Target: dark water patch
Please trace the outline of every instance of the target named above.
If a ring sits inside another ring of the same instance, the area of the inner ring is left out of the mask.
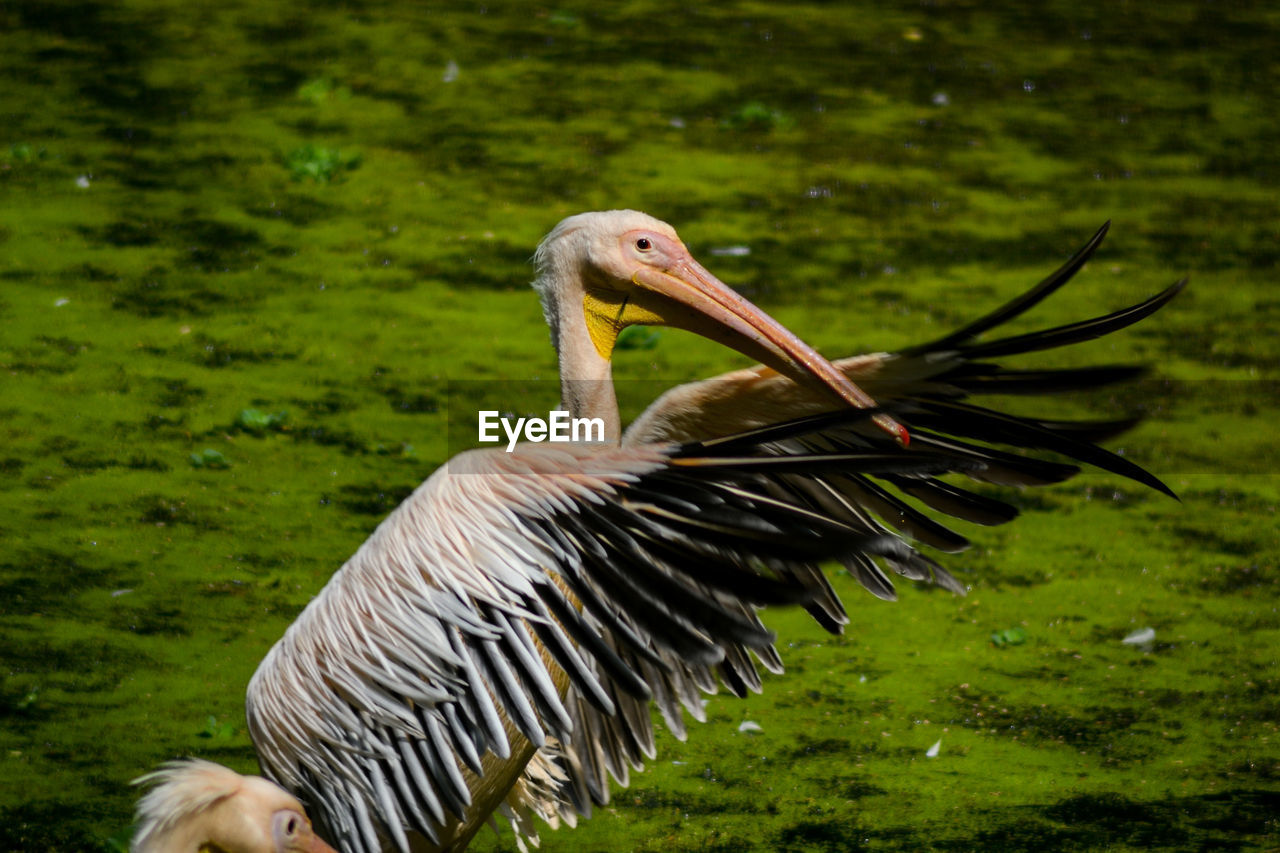
[[[263,219],[280,219],[296,226],[305,226],[334,217],[341,212],[339,208],[307,194],[300,193],[288,193],[268,199],[257,201],[244,207],[244,211],[251,216]]]
[[[854,818],[844,815],[798,821],[778,832],[775,837],[775,850],[812,850],[838,853],[868,849],[863,842],[866,835],[864,828]]]
[[[143,317],[171,316],[184,317],[202,317],[211,315],[228,301],[224,294],[200,286],[188,287],[170,280],[168,271],[158,267],[148,272],[143,279],[122,282],[121,287],[112,294],[112,307]]]
[[[1265,219],[1242,219],[1230,230],[1213,227],[1211,219],[1187,219],[1148,228],[1144,236],[1164,263],[1174,268],[1186,270],[1212,270],[1232,267],[1261,273],[1273,273],[1280,264],[1280,242],[1276,241],[1271,223]]]
[[[889,792],[885,789],[872,783],[862,780],[832,779],[829,785],[829,790],[837,790],[843,798],[854,801],[868,797],[882,795]]]
[[[332,428],[321,425],[299,427],[289,433],[295,440],[304,441],[309,441],[321,446],[334,447],[349,455],[365,454],[369,452],[368,443],[353,431]]]
[[[1164,528],[1185,547],[1194,547],[1197,552],[1211,552],[1245,558],[1252,557],[1257,551],[1259,544],[1257,530],[1241,531],[1232,531],[1224,528],[1218,519],[1206,519],[1198,523],[1191,521],[1172,524]]]
[[[93,565],[76,556],[51,549],[37,549],[29,551],[9,550],[0,563],[0,614],[22,615],[49,610],[64,612],[75,609],[74,600],[77,594],[90,589],[116,589],[126,584],[125,579],[133,573],[133,567],[114,564],[105,566]]]
[[[206,367],[218,368],[258,364],[279,361],[292,361],[299,357],[297,351],[281,351],[264,347],[242,346],[201,333],[193,336],[190,343],[197,349],[190,357],[195,362]]]
[[[78,355],[90,349],[91,345],[89,341],[76,340],[63,336],[37,335],[34,340],[47,347],[59,350],[69,355]]]
[[[99,823],[119,820],[119,805],[106,800],[96,801],[91,798],[72,798],[67,800],[53,799],[24,802],[16,806],[0,808],[0,849],[33,853],[65,853],[69,851],[99,851],[105,849],[103,838],[93,827]]]
[[[1246,833],[1265,837],[1280,808],[1280,792],[1257,790],[1234,790],[1214,794],[1154,801],[1137,801],[1118,794],[1079,795],[1048,806],[1027,808],[1060,826],[1071,835],[1070,846],[1077,849],[1126,844],[1142,849],[1153,848],[1243,850],[1252,848],[1252,844],[1239,836]]]
[[[131,148],[140,145],[152,145],[158,138],[158,134],[150,128],[134,123],[127,124],[109,124],[102,127],[99,132],[101,136],[113,142],[120,143]],[[137,171],[133,166],[133,152],[130,150],[126,153],[109,158],[109,162],[118,162],[130,166],[129,172]],[[161,186],[160,181],[143,186]]]
[[[659,811],[676,810],[685,815],[714,815],[728,813],[758,814],[762,809],[756,803],[739,799],[727,800],[721,795],[705,795],[687,790],[678,792],[664,791],[647,787],[633,787],[623,795],[629,807],[633,805],[637,808]],[[707,767],[698,777],[719,781],[719,777]]]
[[[1169,688],[1148,688],[1143,691],[1141,695],[1144,700],[1154,707],[1166,709],[1176,709],[1189,702],[1203,700],[1203,691],[1186,691]],[[1176,725],[1182,725],[1174,721],[1170,722]]]
[[[268,575],[275,571],[288,565],[290,560],[278,555],[268,555],[255,552],[244,552],[233,556],[233,561],[238,565],[244,567],[252,574],[262,576]]]
[[[967,235],[963,240],[957,240],[952,231],[935,231],[927,227],[922,227],[894,240],[886,240],[885,244],[893,256],[896,265],[903,268],[944,268],[955,265],[978,265],[1012,267],[1044,268],[1046,275],[1058,264],[1066,260],[1078,246],[1064,242],[1063,230],[1056,224],[1043,230],[1026,230],[1012,237]],[[972,311],[966,305],[951,306],[957,311]],[[1081,232],[1078,241],[1081,245],[1090,235]],[[957,313],[954,318],[968,319]]]
[[[160,86],[148,82],[142,68],[125,66],[115,64],[81,83],[79,87],[80,96],[112,112],[126,114],[155,122],[178,121],[184,113],[188,113],[200,91],[199,86],[178,84]]]
[[[986,579],[991,587],[998,590],[1006,586],[1028,588],[1041,585],[1052,580],[1052,574],[1045,570],[1020,573],[1007,568],[1001,571],[986,573]]]
[[[142,28],[133,36],[130,27],[113,19],[110,13],[115,4],[79,0],[12,0],[5,4],[4,13],[17,16],[16,26],[61,37],[70,41],[131,43],[138,49],[147,44]]]
[[[1233,613],[1208,614],[1209,619],[1232,632],[1248,633],[1260,631],[1280,630],[1280,608],[1262,606],[1258,607],[1241,606]],[[1275,710],[1280,714],[1280,703],[1276,703]],[[1200,645],[1209,645],[1208,640]]]
[[[75,369],[75,364],[61,363],[57,364],[42,362],[14,360],[3,364],[3,368],[15,374],[32,375],[60,375],[68,373]]]
[[[250,267],[261,258],[264,242],[260,233],[244,226],[194,215],[193,211],[188,211],[172,221],[143,218],[121,219],[98,228],[83,227],[79,229],[87,239],[120,248],[134,248],[160,245],[175,249],[177,262],[184,267],[213,271],[241,270]],[[235,161],[227,159],[219,161],[218,165],[227,165]]]
[[[1201,590],[1217,595],[1233,595],[1248,591],[1265,593],[1275,596],[1280,595],[1280,574],[1273,566],[1267,567],[1254,563],[1215,566],[1199,579],[1198,585]]]
[[[846,714],[853,702],[839,689],[819,689],[813,688],[778,699],[777,704],[781,707],[800,707],[811,708],[821,706],[837,709]],[[892,707],[892,700],[877,697],[865,706],[870,712],[884,713]],[[801,661],[787,661],[787,673],[802,674],[807,670]]]
[[[214,271],[242,270],[251,267],[260,260],[263,240],[259,232],[242,226],[200,217],[195,217],[182,220],[175,231],[186,251],[185,261],[187,265],[203,270]]]
[[[351,513],[381,517],[387,514],[407,498],[413,491],[417,484],[390,489],[378,483],[344,485],[339,491],[339,495],[336,499],[337,504]]]
[[[865,752],[863,748],[854,746],[850,741],[838,738],[816,738],[802,733],[796,736],[797,745],[788,751],[788,756],[793,760],[803,760],[814,755],[830,756],[835,755],[847,755]]]
[[[1156,341],[1160,349],[1192,362],[1216,367],[1245,368],[1259,372],[1280,369],[1280,357],[1257,345],[1258,341],[1267,337],[1271,333],[1266,316],[1256,312],[1245,315],[1219,308],[1196,319],[1189,318],[1180,322],[1174,314],[1165,322],[1151,325],[1138,331],[1142,336]]]
[[[379,389],[394,411],[412,414],[436,414],[441,410],[440,398],[433,392],[409,392],[397,386]]]
[[[171,467],[162,460],[142,454],[134,454],[129,457],[123,466],[133,470],[142,470],[163,473],[170,471]]]
[[[320,18],[316,15],[298,13],[288,14],[282,11],[268,19],[246,18],[239,26],[239,33],[247,40],[260,43],[264,47],[269,48],[272,56],[280,55],[287,60],[289,48],[296,45],[305,50],[312,40],[326,35]]]
[[[80,441],[69,436],[61,435],[51,435],[41,441],[40,448],[42,455],[49,455],[67,452],[73,450],[81,445]]]
[[[981,828],[970,836],[937,837],[940,832],[927,839],[927,849],[964,851],[973,850],[999,850],[1011,853],[1038,853],[1045,850],[1161,849],[1178,850],[1219,850],[1234,851],[1258,849],[1257,844],[1274,835],[1276,814],[1280,812],[1280,792],[1254,789],[1236,789],[1218,793],[1153,800],[1136,800],[1114,792],[1073,796],[1048,805],[1019,806],[1008,809],[984,809],[974,817]]]
[[[184,408],[207,395],[205,389],[194,385],[188,380],[184,378],[171,378],[159,377],[154,380],[162,386],[154,398],[157,405],[163,408]]]
[[[191,616],[184,611],[174,608],[146,605],[146,606],[122,608],[113,611],[108,620],[107,625],[116,630],[125,631],[145,636],[184,637],[192,635],[188,624],[192,621]]]
[[[1206,158],[1202,170],[1207,174],[1231,178],[1241,178],[1274,184],[1280,177],[1280,134],[1274,128],[1258,133],[1251,138],[1237,137],[1225,139],[1224,144]]]
[[[255,60],[244,63],[240,69],[240,77],[248,91],[261,98],[273,100],[293,95],[309,76],[302,66],[288,62],[282,57],[274,56],[268,61]]]
[[[1096,755],[1109,765],[1122,765],[1149,758],[1157,749],[1150,741],[1151,733],[1141,726],[1154,721],[1153,715],[1136,707],[1091,706],[1075,712],[1047,706],[1011,704],[993,696],[967,694],[953,697],[952,702],[963,715],[951,723],[995,735],[1041,743],[1068,746],[1084,753]]]
[[[110,245],[120,247],[140,247],[154,245],[161,240],[161,225],[147,220],[120,220],[112,223],[95,232],[87,232],[85,236],[94,236]]]
[[[200,515],[187,505],[186,500],[153,493],[136,497],[130,503],[131,508],[135,511],[139,522],[157,526],[186,525],[203,530],[218,530],[222,526],[206,516]]]
[[[116,271],[90,263],[85,263],[68,269],[61,277],[70,281],[111,282],[119,281],[120,276]]]
[[[72,470],[90,472],[120,466],[119,461],[113,457],[104,455],[94,450],[85,450],[77,453],[67,454],[62,457],[63,463]]]
[[[44,684],[55,686],[62,691],[78,693],[93,693],[114,688],[120,681],[134,673],[139,666],[147,663],[147,658],[135,651],[125,649],[101,636],[88,640],[62,640],[33,635],[22,635],[17,631],[7,630],[0,638],[0,658],[10,676],[31,675]],[[52,713],[62,716],[71,712],[64,705],[51,705]],[[33,704],[45,702],[38,696]]]
[[[222,153],[202,153],[183,156],[172,150],[181,143],[172,140],[155,138],[150,149],[137,148],[138,135],[132,127],[115,129],[115,132],[126,137],[134,146],[106,158],[99,168],[101,174],[120,182],[126,188],[143,191],[184,189],[194,194],[211,183],[221,184],[225,182],[220,176],[229,168],[241,162],[233,155]]]
[[[1249,776],[1259,781],[1272,783],[1280,781],[1280,759],[1273,755],[1262,754],[1255,757],[1243,758],[1226,764],[1223,768],[1227,776],[1238,775]]]
[[[222,597],[243,598],[251,594],[254,590],[253,585],[239,579],[225,579],[221,580],[213,580],[206,583],[200,588],[200,594],[205,597]]]
[[[29,731],[39,724],[55,719],[58,715],[58,708],[46,699],[40,674],[11,669],[0,680],[0,720],[8,731]],[[0,653],[4,644],[0,643]]]
[[[474,289],[506,292],[524,288],[531,277],[528,264],[530,249],[526,246],[518,246],[495,240],[476,240],[454,244],[440,248],[431,261],[418,261],[406,263],[405,267],[412,275],[410,281],[446,279],[461,291]]]
[[[27,346],[15,346],[11,349],[13,359],[3,364],[4,368],[14,373],[30,375],[60,375],[68,373],[77,368],[76,358],[91,348],[91,342],[72,339],[64,336],[37,335]]]
[[[306,399],[294,398],[289,403],[313,415],[331,415],[354,409],[358,406],[352,399],[336,390],[331,389],[319,398]]]
[[[1028,679],[1045,683],[1063,682],[1070,677],[1070,671],[1045,664],[1041,664],[1033,667],[1029,667],[1019,670],[1004,670],[1003,674],[1011,678],[1020,679]],[[1075,621],[1083,621],[1082,618]]]
[[[162,414],[149,414],[142,422],[144,428],[152,433],[157,437],[174,438],[185,438],[190,432],[185,429],[186,415],[172,417]]]

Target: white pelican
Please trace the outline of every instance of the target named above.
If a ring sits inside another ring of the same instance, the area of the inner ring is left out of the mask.
[[[308,606],[262,663],[248,687],[247,718],[263,771],[309,807],[320,834],[343,851],[460,851],[495,811],[510,818],[518,837],[536,837],[530,816],[569,824],[609,798],[609,776],[621,786],[653,751],[651,700],[677,737],[685,734],[682,709],[701,720],[701,695],[723,685],[738,696],[761,688],[755,662],[777,673],[783,666],[756,611],[765,604],[800,603],[827,629],[837,633],[847,618],[818,563],[838,559],[872,594],[893,598],[888,569],[964,593],[963,585],[901,537],[950,553],[968,542],[914,505],[983,525],[1008,522],[1016,509],[937,477],[951,471],[994,484],[1031,485],[1058,482],[1074,474],[1077,466],[1002,450],[997,445],[1047,450],[1129,477],[1171,495],[1159,479],[1096,445],[1133,421],[1059,422],[1004,415],[966,401],[969,393],[1039,393],[1093,387],[1135,376],[1129,367],[1017,371],[995,366],[988,359],[1074,343],[1125,327],[1158,310],[1183,283],[1131,308],[1067,326],[981,343],[974,338],[1031,307],[1066,282],[1096,250],[1106,226],[1065,265],[1023,296],[938,341],[901,351],[829,362],[698,265],[669,225],[635,211],[575,215],[558,224],[536,250],[536,284],[560,359],[563,405],[573,416],[605,419],[608,442],[598,446],[535,444],[462,453],[436,472],[393,512]],[[677,325],[763,361],[762,366],[679,387],[662,396],[623,434],[610,377],[610,359],[619,331],[628,324]]]
[[[140,828],[131,848],[138,853],[294,853],[336,853],[315,834],[299,800],[274,783],[256,776],[243,776],[223,766],[202,760],[174,761],[137,781],[155,786],[139,802],[138,812]]]

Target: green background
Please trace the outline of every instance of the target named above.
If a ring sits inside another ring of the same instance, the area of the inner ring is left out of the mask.
[[[1118,336],[1024,363],[1149,362],[1155,378],[1082,404],[1093,413],[1142,412],[1149,420],[1114,445],[1177,490],[1181,503],[1095,472],[1053,488],[1008,494],[1025,514],[1007,528],[970,530],[976,546],[943,562],[973,588],[967,598],[911,587],[891,606],[836,578],[853,618],[843,638],[826,637],[798,613],[769,613],[789,671],[746,702],[716,697],[685,745],[663,734],[656,762],[579,829],[543,833],[550,850],[1249,850],[1280,846],[1277,380],[1280,16],[1269,3],[704,3],[108,2],[0,1],[0,850],[105,850],[127,838],[135,777],[170,756],[196,754],[252,770],[242,693],[257,663],[305,603],[400,499],[466,440],[448,429],[457,384],[554,379],[555,367],[527,264],[537,240],[564,215],[597,208],[637,207],[672,222],[705,265],[832,357],[933,338],[1031,285],[1111,218],[1111,238],[1076,281],[1015,328],[1051,325],[1125,306],[1190,273],[1192,286],[1159,315]],[[618,353],[618,375],[648,389],[729,369],[743,360],[691,336],[666,331]],[[477,850],[515,849],[506,827],[480,835]],[[1145,627],[1156,631],[1148,649],[1120,642]]]

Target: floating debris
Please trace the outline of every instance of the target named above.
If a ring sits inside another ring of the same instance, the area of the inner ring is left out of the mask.
[[[927,750],[925,754],[927,758],[936,758],[939,754],[942,741],[940,738]]]
[[[1027,638],[1027,633],[1024,628],[1015,626],[1015,627],[993,632],[990,638],[994,646],[999,647],[1024,644]]]
[[[199,452],[191,454],[189,458],[193,467],[197,468],[214,469],[225,469],[229,467],[229,463],[221,452],[210,448],[207,448]]]
[[[1122,639],[1122,643],[1139,647],[1145,650],[1150,650],[1153,646],[1156,634],[1155,630],[1149,626],[1132,632]]]
[[[757,723],[753,721],[743,721],[738,728],[738,732],[743,733],[759,733],[763,731],[762,727]]]
[[[288,417],[287,411],[282,411],[269,413],[253,408],[246,408],[241,411],[237,417],[234,425],[243,431],[258,434],[271,430],[279,431],[283,429]]]

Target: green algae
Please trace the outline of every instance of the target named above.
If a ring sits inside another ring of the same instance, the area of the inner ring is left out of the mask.
[[[13,0],[0,5],[0,349],[0,849],[100,850],[129,823],[132,778],[172,755],[198,754],[251,770],[242,691],[264,652],[385,513],[466,440],[467,387],[531,386],[494,406],[544,408],[556,367],[529,280],[533,245],[563,214],[630,205],[671,220],[708,267],[829,354],[887,349],[939,335],[1038,279],[1108,218],[1113,236],[1076,282],[1016,327],[1063,322],[1136,301],[1189,272],[1193,284],[1165,311],[1133,330],[1034,363],[1156,362],[1158,377],[1076,406],[1149,418],[1115,445],[1170,482],[1181,504],[1099,474],[1011,498],[1024,514],[1009,527],[968,531],[976,546],[945,562],[974,587],[966,599],[914,588],[887,606],[836,580],[853,618],[843,638],[826,637],[800,614],[771,613],[789,671],[746,702],[714,697],[686,744],[663,735],[657,759],[592,820],[543,840],[566,849],[854,850],[1257,849],[1280,844],[1276,682],[1280,640],[1275,423],[1277,215],[1276,12],[1264,4],[979,5],[567,3],[533,12],[518,4],[203,4]],[[620,351],[617,370],[631,414],[660,386],[738,366],[738,358],[682,333],[664,332]],[[482,834],[476,849],[513,849],[510,835]],[[1146,626],[1156,631],[1149,649],[1122,642]],[[992,634],[1018,629],[1025,641],[993,645]],[[294,179],[296,161],[330,180]]]

